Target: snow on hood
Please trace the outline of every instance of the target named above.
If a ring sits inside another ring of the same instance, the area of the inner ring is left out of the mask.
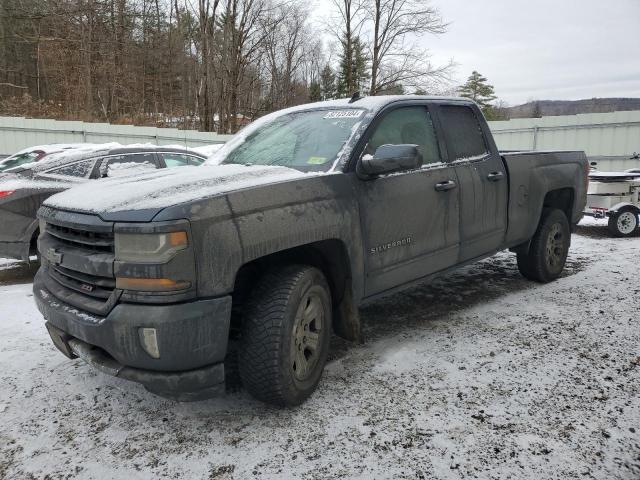
[[[241,189],[302,177],[309,174],[285,167],[263,166],[250,166],[229,164],[218,166],[204,166],[195,168],[163,169],[140,175],[107,179],[88,183],[53,196],[45,201],[45,205],[61,209],[100,213],[107,213],[132,210],[159,209],[191,201],[210,197]]]

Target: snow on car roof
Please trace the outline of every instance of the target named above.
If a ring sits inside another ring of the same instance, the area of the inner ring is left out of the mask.
[[[58,152],[64,150],[78,148],[88,144],[82,143],[55,143],[53,144],[47,144],[32,146],[23,149],[6,158],[9,158],[22,154],[36,151],[40,151],[48,154]]]
[[[19,166],[20,170],[31,170],[36,173],[39,172],[78,161],[103,155],[114,155],[134,152],[147,149],[151,151],[175,151],[190,152],[188,148],[178,145],[171,145],[161,146],[149,143],[139,144],[122,144],[115,142],[100,144],[80,144],[75,148],[56,152],[49,155],[40,161]]]

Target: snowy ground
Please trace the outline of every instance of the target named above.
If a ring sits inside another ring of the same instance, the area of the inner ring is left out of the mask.
[[[609,239],[604,226],[585,226],[575,236],[564,278],[546,286],[530,283],[519,276],[513,255],[505,253],[467,268],[427,286],[414,288],[363,309],[368,341],[362,346],[334,340],[332,359],[317,392],[304,406],[291,410],[274,410],[252,400],[244,391],[201,403],[181,404],[158,398],[136,385],[99,374],[78,360],[70,361],[53,349],[31,297],[28,270],[0,260],[0,411],[0,478],[277,478],[555,478],[640,479],[640,285],[638,281],[640,235],[630,239]]]

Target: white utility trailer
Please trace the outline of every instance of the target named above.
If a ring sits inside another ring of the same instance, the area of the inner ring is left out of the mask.
[[[608,228],[613,235],[619,237],[629,236],[633,234],[638,226],[640,214],[640,170],[633,170],[624,172],[606,172],[592,171],[589,175],[589,186],[587,194],[587,205],[583,214],[597,218],[608,218]]]

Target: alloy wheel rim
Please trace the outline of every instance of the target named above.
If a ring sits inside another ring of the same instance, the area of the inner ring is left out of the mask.
[[[564,254],[565,242],[564,236],[560,224],[553,224],[550,229],[546,244],[547,264],[550,268],[555,269],[559,268],[562,264]]]
[[[620,214],[617,220],[617,227],[620,232],[624,234],[629,234],[634,231],[637,225],[637,219],[635,215],[631,212],[625,212]]]
[[[322,330],[324,322],[324,308],[320,296],[314,293],[309,293],[301,300],[294,322],[291,346],[291,365],[295,378],[299,381],[305,381],[311,376],[318,361],[320,353],[320,345]]]

